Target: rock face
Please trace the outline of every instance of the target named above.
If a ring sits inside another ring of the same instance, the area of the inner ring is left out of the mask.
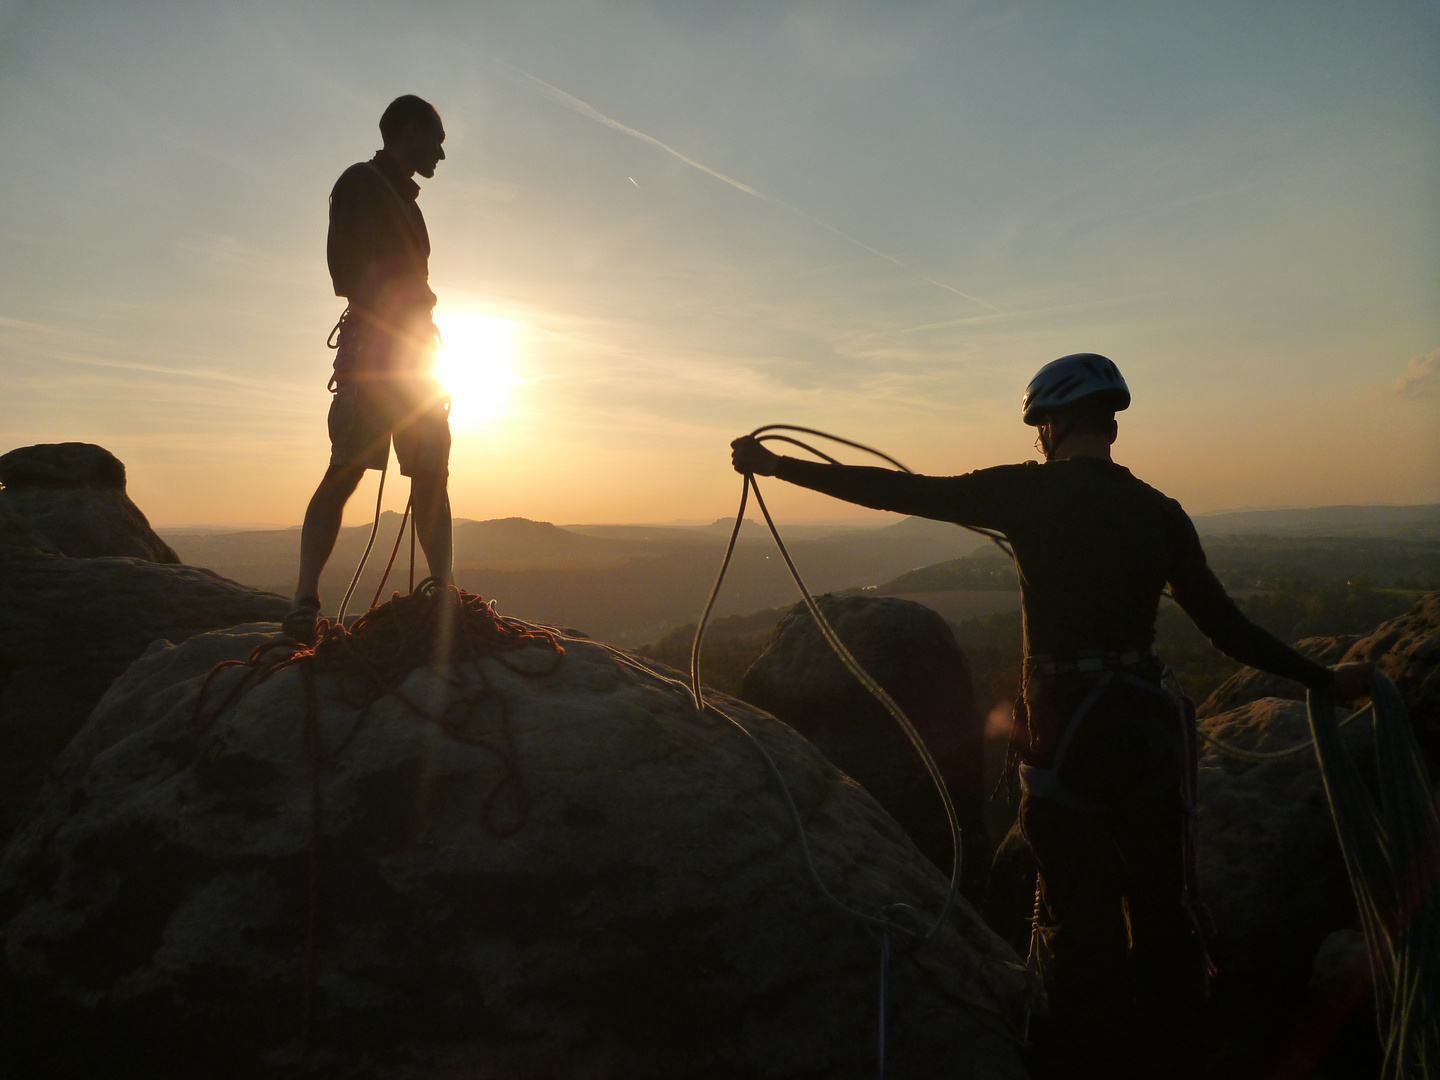
[[[1290,680],[1248,667],[1238,672],[1215,689],[1197,709],[1199,717],[1214,716],[1267,697],[1304,701],[1305,688]],[[1360,639],[1360,635],[1344,635],[1333,637],[1311,637],[1295,642],[1294,648],[1307,657],[1327,666],[1339,663],[1347,651]]]
[[[1282,1052],[1283,1040],[1299,1021],[1318,950],[1330,934],[1351,926],[1357,916],[1313,749],[1263,763],[1240,761],[1202,743],[1199,801],[1201,826],[1199,864],[1202,894],[1215,919],[1212,957],[1219,971],[1214,987],[1215,1027],[1222,1035],[1214,1049],[1213,1075],[1252,1076],[1257,1065]],[[1203,731],[1248,750],[1273,751],[1305,743],[1310,736],[1304,703],[1267,697],[1200,723]],[[1357,762],[1371,760],[1375,732],[1367,716],[1361,716],[1342,730],[1345,745]]]
[[[1432,593],[1424,598],[1408,613],[1383,624],[1372,633],[1351,645],[1344,656],[1346,662],[1372,660],[1395,683],[1405,701],[1416,735],[1427,755],[1433,777],[1440,772],[1440,593]]]
[[[0,844],[9,835],[51,764],[113,680],[156,639],[182,640],[203,631],[259,620],[279,620],[289,607],[283,598],[242,586],[204,570],[130,558],[64,558],[0,499]]]
[[[319,769],[307,757],[302,668],[293,665],[254,685],[221,715],[195,717],[197,689],[216,659],[243,657],[268,634],[263,626],[202,635],[176,647],[156,645],[116,682],[66,752],[0,866],[0,998],[7,1020],[0,1035],[0,1073],[54,1076],[294,1076],[300,1060],[306,941],[314,944],[312,1064],[325,1077],[835,1077],[873,1069],[878,939],[825,903],[806,874],[779,792],[752,745],[721,717],[695,713],[680,685],[594,643],[567,639],[562,660],[540,645],[448,669],[445,681],[420,667],[398,689],[445,720],[426,720],[391,694],[358,711],[334,675],[315,676]],[[1009,1027],[1023,988],[1013,957],[961,900],[952,919],[922,949],[892,954],[889,1056],[895,1076],[1024,1077]],[[821,878],[845,900],[867,911],[900,899],[933,914],[945,882],[873,800],[788,727],[738,702],[723,700],[774,755],[801,809]],[[222,702],[243,672],[225,671],[212,682],[208,701]],[[309,873],[312,827],[319,838],[315,878]],[[471,712],[455,703],[485,693]]]
[[[1297,650],[1326,665],[1345,662],[1372,661],[1395,682],[1406,704],[1409,715],[1433,773],[1440,772],[1440,592],[1424,596],[1409,613],[1379,625],[1371,634],[1309,638],[1296,643]],[[1251,669],[1244,669],[1218,687],[1198,710],[1201,717],[1217,715],[1268,696],[1303,701],[1303,690],[1295,683]]]
[[[741,692],[744,699],[790,724],[865,788],[885,807],[943,873],[950,872],[952,844],[943,808],[923,765],[899,728],[836,657],[803,605],[797,605],[778,626],[773,642],[744,675]],[[821,596],[820,609],[857,660],[901,706],[925,740],[945,778],[963,828],[962,883],[967,895],[978,902],[991,856],[983,814],[983,719],[976,712],[969,668],[945,619],[923,605],[897,597]]]
[[[13,450],[0,457],[0,504],[60,553],[74,557],[126,556],[160,563],[179,564],[181,559],[150,527],[146,518],[126,494],[125,466],[104,448],[86,443],[39,444]]]

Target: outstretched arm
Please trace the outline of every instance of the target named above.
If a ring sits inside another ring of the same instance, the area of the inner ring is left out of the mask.
[[[750,435],[732,441],[732,463],[737,472],[771,476],[862,506],[940,520],[1003,530],[1006,526],[1005,508],[1010,504],[1005,482],[994,474],[1004,470],[988,470],[952,477],[932,477],[883,468],[817,463],[776,455]]]

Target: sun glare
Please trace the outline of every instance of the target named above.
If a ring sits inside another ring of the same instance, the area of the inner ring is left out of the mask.
[[[436,314],[435,321],[441,333],[442,343],[436,362],[437,376],[452,398],[451,422],[454,427],[473,427],[501,416],[506,412],[511,388],[517,383],[514,361],[515,323],[510,320],[475,312],[452,312]]]

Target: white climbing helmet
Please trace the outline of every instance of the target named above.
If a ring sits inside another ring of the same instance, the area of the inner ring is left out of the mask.
[[[1022,400],[1023,422],[1036,427],[1043,415],[1055,409],[1068,408],[1087,400],[1118,411],[1128,408],[1132,398],[1118,367],[1106,357],[1093,353],[1077,353],[1062,357],[1043,366],[1028,385]]]

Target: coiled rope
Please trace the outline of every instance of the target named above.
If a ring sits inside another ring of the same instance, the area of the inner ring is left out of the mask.
[[[1250,762],[1260,762],[1271,761],[1294,756],[1312,748],[1315,744],[1314,737],[1308,738],[1294,745],[1275,751],[1260,751],[1247,749],[1217,737],[1197,725],[1197,734],[1199,738],[1225,755],[1235,759]],[[1352,712],[1336,723],[1337,730],[1344,728],[1361,715],[1372,711],[1373,703]]]
[[[697,626],[691,652],[690,690],[697,712],[711,708],[735,726],[757,750],[784,796],[809,876],[825,899],[849,917],[882,932],[921,942],[928,940],[947,921],[958,893],[962,866],[961,831],[954,805],[943,777],[926,744],[906,714],[877,681],[865,671],[834,631],[802,578],[774,522],[753,474],[743,475],[740,504],[718,575]],[[924,931],[917,934],[914,926],[896,920],[901,913],[915,921],[920,917],[909,904],[890,904],[872,916],[840,900],[823,882],[810,850],[802,817],[782,773],[766,748],[740,721],[706,702],[700,678],[700,662],[706,626],[724,583],[742,527],[749,496],[752,492],[774,541],[808,611],[824,639],[843,664],[897,724],[919,756],[941,800],[952,837],[952,875],[940,912]],[[908,473],[912,471],[887,454],[863,444],[814,429],[774,423],[757,428],[750,436],[761,442],[780,441],[799,447],[832,464],[840,464],[834,457],[780,431],[794,431],[839,443],[871,454]],[[1003,538],[989,530],[975,529],[1003,547]]]
[[[1355,898],[1369,956],[1383,1059],[1381,1080],[1430,1079],[1440,1073],[1440,874],[1440,824],[1425,768],[1401,697],[1393,682],[1377,670],[1369,679],[1375,725],[1375,758],[1378,775],[1378,801],[1370,795],[1361,771],[1344,746],[1331,700],[1312,691],[1307,697],[1307,712],[1315,751],[1350,884]]]
[[[844,914],[879,932],[881,949],[876,1064],[877,1080],[885,1076],[889,1000],[890,940],[892,935],[920,944],[930,939],[949,917],[958,893],[962,866],[961,830],[954,805],[943,777],[926,744],[904,711],[851,654],[822,612],[800,574],[772,518],[752,472],[743,474],[739,507],[718,575],[697,626],[691,652],[689,689],[697,712],[712,709],[738,729],[758,752],[784,797],[808,874],[823,898]],[[822,880],[810,849],[804,823],[788,785],[772,755],[743,722],[705,701],[700,676],[700,662],[706,626],[723,584],[743,525],[748,499],[752,492],[772,537],[808,611],[826,642],[843,664],[902,730],[921,760],[941,800],[950,830],[952,849],[952,873],[941,911],[922,933],[896,919],[903,914],[917,925],[924,925],[918,912],[910,904],[888,903],[872,916],[840,900]],[[794,437],[778,432],[793,431],[831,441],[874,455],[906,473],[913,471],[887,454],[863,444],[811,428],[774,423],[757,428],[750,436],[760,442],[775,441],[797,446],[831,464],[840,464],[836,458]],[[962,526],[987,537],[1013,558],[1013,553],[1001,533],[976,527]]]

